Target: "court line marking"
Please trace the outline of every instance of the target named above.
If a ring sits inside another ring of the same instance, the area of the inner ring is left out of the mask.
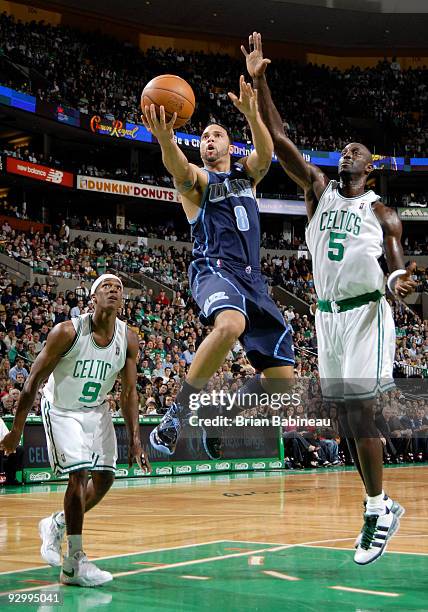
[[[149,573],[156,571],[160,571],[180,567],[186,567],[192,565],[207,563],[233,558],[248,556],[271,551],[270,545],[268,548],[263,549],[249,550],[243,553],[235,553],[227,555],[221,555],[213,557],[207,557],[200,559],[195,559],[168,564],[161,567],[153,567],[116,573],[112,574],[114,578],[133,575]],[[17,593],[53,588],[51,587],[65,586],[58,582],[53,582],[53,583],[41,586],[31,587],[23,589],[16,589],[12,592]],[[277,548],[281,549],[292,548],[296,545],[287,544]],[[8,591],[0,592],[0,596],[8,595],[11,591],[10,588]],[[176,548],[186,548],[190,547],[187,545],[182,547],[173,547]],[[121,556],[124,557],[129,555],[116,555],[115,557]],[[220,540],[220,542],[228,542],[228,540]]]
[[[184,579],[199,580],[208,580],[212,578],[209,576],[203,576],[187,575],[183,575],[180,577]]]
[[[242,553],[237,553],[184,561],[165,565],[135,570],[113,574],[113,577],[121,577],[125,576],[149,573],[157,571],[161,571],[174,568],[218,561],[233,558],[243,557],[258,554],[265,552],[276,552],[287,549],[297,547],[301,547],[322,548],[336,550],[354,550],[352,549],[346,549],[324,546],[315,546],[313,542],[296,544],[282,544],[273,548],[271,544],[267,548],[263,549],[249,550]],[[28,587],[24,589],[20,589],[13,591],[16,593],[32,591],[36,591],[53,587],[60,587],[65,586],[57,582],[52,584],[35,587]],[[186,545],[160,549],[161,551],[165,550],[185,548],[201,545],[204,543],[196,545]],[[117,555],[106,557],[103,559],[131,556],[145,553],[136,553]],[[240,540],[217,540],[212,543],[245,542]],[[0,597],[10,593],[10,588],[7,592],[0,592]],[[330,542],[335,540],[322,540],[321,542]],[[372,594],[378,594],[378,592],[373,591]],[[423,553],[412,553],[415,554],[421,554],[427,556]],[[339,539],[336,541],[342,541],[345,539]],[[396,554],[408,554],[400,552]],[[147,553],[156,551],[146,551]],[[31,570],[22,570],[26,572]],[[16,573],[14,572],[5,572],[8,573]]]
[[[171,550],[175,550],[184,548],[188,548],[225,542],[230,540],[216,540],[212,541],[207,541],[194,544],[182,545],[152,549],[145,550],[137,552],[124,553],[120,554],[101,557],[96,557],[94,561],[117,558],[121,557],[141,555],[146,554],[152,552],[161,552]],[[25,569],[11,570],[0,572],[0,576],[9,574],[18,573],[43,569],[47,569],[51,566],[43,564],[39,566],[30,567]]]
[[[301,543],[297,543],[290,545],[296,547],[322,548],[325,549],[338,550],[355,551],[354,547],[350,548],[330,546],[317,546],[317,544],[321,544],[347,541],[352,540],[356,540],[354,536],[349,538],[343,538],[320,540]],[[418,552],[397,551],[387,550],[385,554],[398,554],[422,556],[428,556],[428,553]],[[237,543],[262,544],[270,544],[267,542],[261,542],[241,540],[229,540],[230,542]],[[278,544],[278,549],[272,549],[271,553],[281,549],[282,544]],[[393,536],[396,537],[410,537],[403,534],[402,536]],[[421,536],[412,536],[416,538]],[[270,543],[275,546],[275,543]]]
[[[272,549],[270,545],[268,548],[263,549],[249,550],[242,553],[234,553],[226,555],[222,555],[213,557],[208,557],[197,560],[189,560],[165,565],[162,567],[154,567],[113,574],[115,576],[124,576],[163,570],[179,567],[183,567],[200,563],[206,563],[228,559],[254,555],[275,550],[281,550],[295,547],[295,544],[284,544],[276,549]],[[224,542],[228,542],[225,539]]]
[[[328,586],[327,588],[335,590],[359,593],[373,595],[389,597],[398,597],[401,595],[398,593],[386,592],[369,590],[356,588],[340,586]]]
[[[285,580],[290,581],[299,581],[302,579],[301,578],[290,576],[276,571],[270,570],[263,570],[263,573],[267,575]]]

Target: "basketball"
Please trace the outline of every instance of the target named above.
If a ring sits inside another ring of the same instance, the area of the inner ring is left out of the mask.
[[[159,117],[159,107],[163,105],[165,109],[166,122],[170,120],[176,111],[177,117],[174,128],[182,127],[191,117],[195,108],[195,95],[190,85],[183,79],[175,75],[166,74],[158,76],[151,80],[145,87],[141,96],[141,106],[144,113],[145,106],[156,105],[157,116]]]

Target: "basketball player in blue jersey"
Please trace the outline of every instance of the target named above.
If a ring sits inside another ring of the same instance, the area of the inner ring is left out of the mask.
[[[256,393],[265,389],[269,392],[282,381],[288,381],[294,377],[294,354],[290,330],[280,312],[268,294],[267,283],[260,270],[260,223],[258,206],[255,196],[256,186],[268,171],[272,159],[273,147],[272,140],[259,114],[256,91],[240,77],[240,98],[229,92],[230,98],[235,106],[246,118],[251,129],[254,149],[249,156],[232,163],[231,156],[232,149],[230,135],[223,126],[216,124],[208,125],[201,135],[200,153],[203,163],[202,168],[189,162],[174,140],[173,128],[175,116],[166,124],[164,108],[160,107],[160,119],[157,118],[154,105],[145,108],[143,123],[158,140],[161,147],[164,165],[173,177],[175,185],[180,194],[184,211],[192,227],[194,259],[189,269],[192,294],[200,309],[200,319],[204,324],[213,326],[213,330],[201,344],[192,363],[185,381],[174,404],[151,434],[151,443],[154,448],[169,455],[174,453],[180,428],[189,416],[189,397],[198,394],[221,365],[238,339],[243,346],[248,359],[259,374],[248,386],[247,392]],[[218,441],[203,430],[203,440],[206,452],[212,459],[219,456]]]
[[[376,395],[393,385],[392,372],[395,348],[395,328],[390,307],[384,296],[385,290],[384,275],[378,261],[384,251],[389,271],[388,287],[398,300],[414,292],[415,285],[409,270],[404,269],[401,239],[402,227],[396,212],[382,204],[378,195],[366,188],[366,181],[373,169],[372,156],[369,150],[360,143],[350,143],[343,149],[339,164],[339,181],[330,181],[319,168],[305,161],[296,146],[287,136],[280,116],[273,102],[265,75],[270,60],[263,57],[261,35],[255,32],[249,37],[250,53],[241,47],[246,59],[247,69],[258,92],[261,114],[272,136],[277,157],[285,171],[304,191],[308,218],[306,240],[313,259],[314,282],[318,297],[316,316],[319,369],[323,396],[341,403],[340,420],[366,491],[364,524],[356,543],[355,562],[362,565],[373,562],[383,554],[389,539],[397,531],[404,508],[384,494],[382,486],[382,444],[374,420]]]

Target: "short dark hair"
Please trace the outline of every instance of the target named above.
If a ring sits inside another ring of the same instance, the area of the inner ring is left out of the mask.
[[[206,125],[202,133],[209,127],[213,125],[215,125],[221,127],[226,133],[228,137],[230,143],[232,143],[232,136],[230,131],[226,126],[221,123],[216,121],[212,121]]]

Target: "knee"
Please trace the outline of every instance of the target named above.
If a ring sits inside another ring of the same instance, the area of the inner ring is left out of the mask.
[[[244,315],[238,312],[222,312],[217,318],[215,322],[215,330],[221,338],[222,341],[232,346],[239,338],[245,330],[246,322]]]
[[[93,478],[93,485],[95,493],[97,497],[102,498],[106,494],[113,484],[114,480],[114,474],[111,472],[104,472],[106,473],[99,474],[97,478]]]
[[[371,438],[379,436],[379,431],[375,422],[375,416],[371,407],[367,407],[357,403],[351,403],[348,407],[347,413],[349,428],[354,438]]]
[[[86,489],[88,478],[88,474],[86,470],[79,471],[73,472],[69,474],[68,487],[68,491],[74,494],[82,494]]]

